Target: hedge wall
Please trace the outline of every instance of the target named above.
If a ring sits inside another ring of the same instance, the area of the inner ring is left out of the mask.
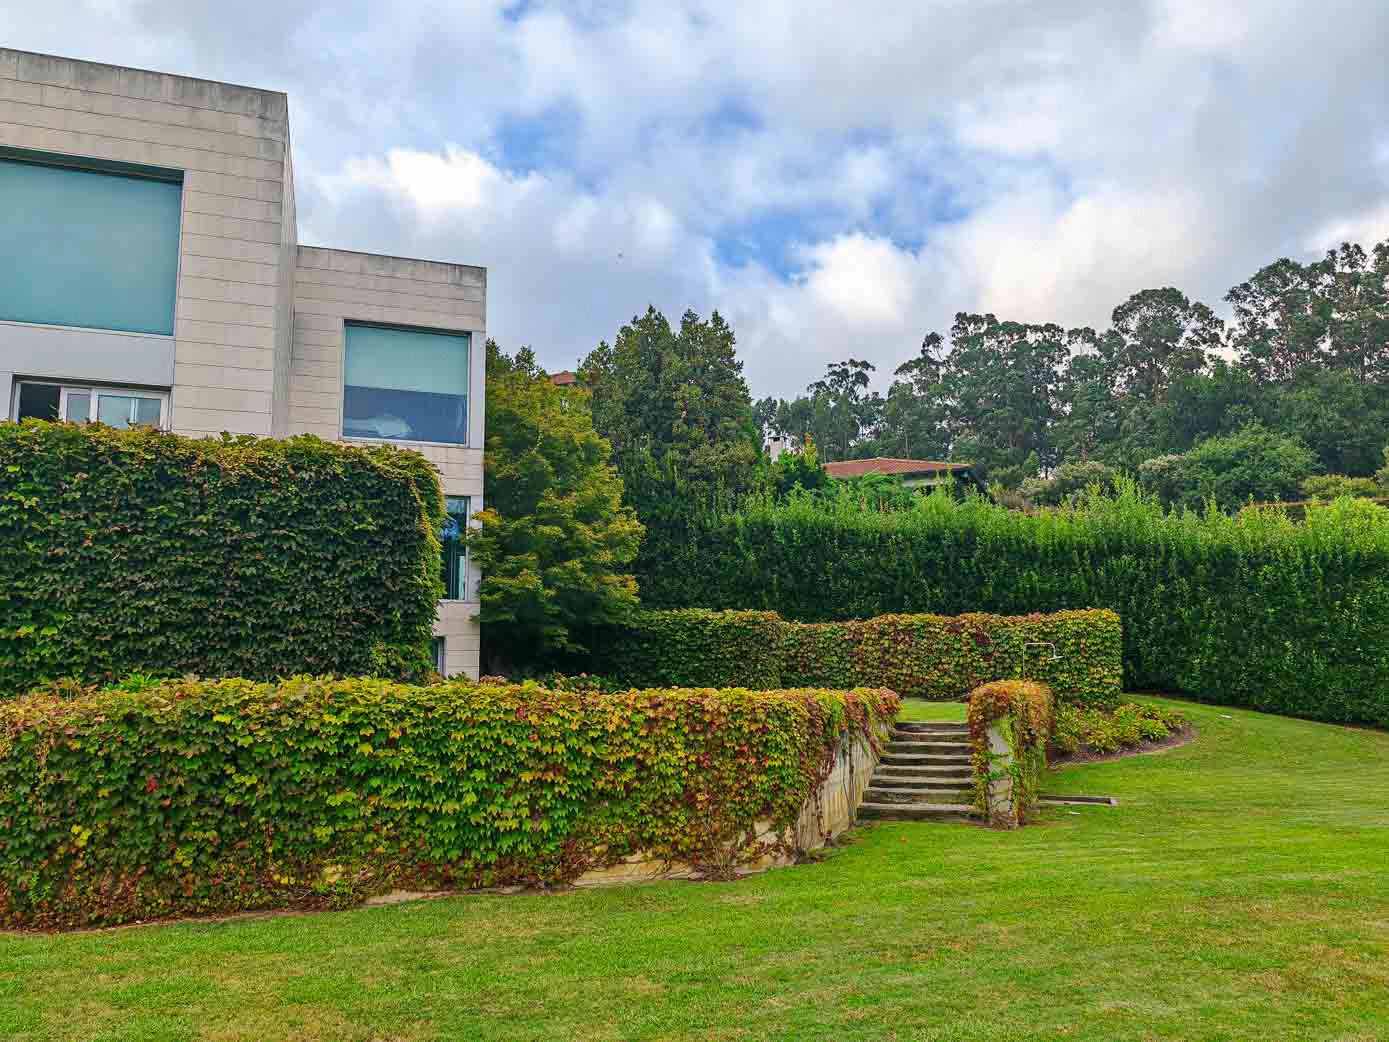
[[[732,515],[694,514],[680,542],[666,548],[659,571],[638,576],[646,605],[770,610],[800,621],[829,621],[894,613],[988,611],[1002,614],[1098,607],[1114,609],[1124,620],[1124,675],[1129,689],[1152,689],[1327,721],[1389,725],[1389,512],[1365,502],[1307,506],[1305,521],[1296,524],[1276,510],[1249,511],[1237,516],[1167,513],[1128,486],[1112,499],[1095,499],[1081,507],[1024,515],[980,500],[930,496],[910,511],[870,512],[824,503],[753,504]]]
[[[195,440],[152,430],[26,421],[0,424],[0,693],[14,693],[56,676],[100,681],[135,673],[231,675],[265,678],[302,672],[414,674],[428,668],[430,634],[440,587],[439,542],[444,505],[436,473],[420,455],[392,449],[348,447],[305,436],[282,441],[247,437]]]
[[[1070,703],[1107,706],[1117,704],[1122,688],[1122,628],[1118,616],[1107,610],[1077,611],[1010,617],[974,614],[951,617],[931,615],[890,615],[863,621],[815,624],[787,622],[772,612],[685,610],[641,612],[629,627],[609,630],[590,641],[592,653],[584,668],[624,684],[742,685],[761,689],[781,686],[844,689],[866,686],[890,688],[903,696],[962,701],[975,687],[988,681],[1024,676],[1045,681]]]
[[[768,689],[782,687],[780,652],[782,621],[774,612],[737,611],[717,612],[692,609],[636,613],[630,623],[621,627],[608,627],[592,634],[587,641],[591,670],[632,686],[661,686],[742,687]],[[859,685],[806,684],[797,686],[850,687]]]
[[[781,680],[791,686],[856,687],[870,682],[909,696],[940,700],[961,700],[982,683],[1024,676],[1047,683],[1069,702],[1091,705],[1116,705],[1122,691],[1122,628],[1119,617],[1111,611],[1095,610],[1008,617],[975,613],[954,617],[931,615],[887,615],[864,621],[814,624],[783,623]]]
[[[899,700],[890,692],[657,690],[607,694],[550,691],[535,686],[403,685],[381,680],[295,678],[275,685],[242,680],[169,682],[142,690],[28,695],[0,705],[0,926],[53,927],[122,922],[152,917],[274,907],[341,907],[387,889],[560,882],[640,851],[721,871],[769,852],[751,839],[761,821],[789,830],[814,786],[827,776],[842,737],[866,734],[895,714]]]

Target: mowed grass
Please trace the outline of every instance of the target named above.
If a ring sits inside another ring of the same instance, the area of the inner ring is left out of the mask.
[[[939,722],[966,722],[967,703],[957,702],[933,702],[915,698],[903,699],[902,707],[897,718],[904,721]]]
[[[38,1040],[486,1040],[813,1039],[858,1040],[1389,1039],[1389,735],[1203,706],[1187,706],[1200,737],[1161,754],[1069,768],[1048,778],[1049,791],[1116,795],[1119,807],[1049,807],[1038,825],[1011,834],[949,824],[890,824],[864,829],[823,861],[729,884],[675,883],[525,896],[476,895],[340,913],[197,922],[59,936],[0,936],[0,1037]]]

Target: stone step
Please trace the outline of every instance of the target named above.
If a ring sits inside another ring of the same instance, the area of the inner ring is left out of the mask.
[[[967,754],[929,754],[888,751],[882,755],[880,763],[895,766],[951,766],[962,765],[967,766],[972,763],[972,756]]]
[[[893,820],[930,820],[967,822],[973,820],[973,806],[961,803],[930,804],[912,803],[908,804],[890,803],[873,803],[865,802],[858,807],[858,815],[859,819]]]
[[[938,774],[974,774],[974,763],[967,759],[961,763],[890,763],[885,759],[875,768],[875,772],[880,771],[884,774],[919,774],[926,779]]]
[[[967,767],[916,767],[909,771],[886,771],[879,767],[867,782],[871,785],[887,782],[894,783],[908,781],[967,781],[974,782],[974,771]]]
[[[973,748],[969,742],[950,742],[919,740],[903,740],[895,738],[886,744],[884,751],[892,752],[948,755],[972,755]]]
[[[926,791],[972,791],[974,782],[973,776],[949,776],[929,775],[924,777],[912,774],[876,773],[870,778],[869,787],[885,787]]]
[[[958,787],[947,789],[926,789],[870,784],[863,794],[863,801],[869,803],[928,804],[935,805],[973,802],[973,788]]]
[[[969,733],[967,725],[959,722],[934,722],[896,721],[894,725],[895,730],[917,734],[963,736],[967,737]]]

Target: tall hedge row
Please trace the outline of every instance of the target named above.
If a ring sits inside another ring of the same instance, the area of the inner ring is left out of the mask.
[[[893,692],[657,690],[606,694],[550,691],[536,686],[404,685],[381,680],[295,678],[275,685],[239,680],[170,682],[140,690],[28,695],[0,704],[0,926],[55,927],[269,907],[341,907],[388,889],[561,882],[643,851],[659,860],[681,860],[719,875],[778,849],[815,786],[827,776],[842,738],[875,735],[899,707]],[[784,838],[765,839],[765,822]]]
[[[658,571],[640,577],[644,602],[652,608],[673,605],[768,610],[801,621],[830,621],[902,612],[1049,612],[1094,606],[1111,608],[1123,618],[1125,684],[1322,720],[1389,725],[1389,513],[1371,505],[1346,501],[1307,508],[1305,521],[1296,524],[1274,510],[1246,511],[1238,516],[1169,514],[1128,487],[1113,498],[1097,498],[1079,508],[1024,515],[977,499],[958,502],[942,495],[927,497],[913,510],[881,513],[805,501],[752,505],[734,514],[691,516],[685,540],[669,548]]]
[[[832,688],[887,687],[904,696],[939,700],[964,699],[975,687],[993,680],[1026,677],[1048,683],[1065,702],[1104,706],[1116,704],[1122,691],[1122,627],[1118,615],[1108,610],[1076,611],[1008,617],[974,613],[955,617],[932,615],[887,615],[867,620],[835,623],[795,623],[765,611],[685,609],[640,612],[628,626],[603,631],[588,642],[592,652],[586,667],[624,684],[740,685],[757,688],[794,687]]]
[[[628,625],[598,629],[587,638],[588,668],[630,686],[746,687],[759,690],[783,687],[780,645],[784,623],[776,613],[761,611],[713,612],[701,609],[637,612]],[[860,685],[811,684],[801,686],[843,687]]]
[[[349,447],[306,436],[281,441],[247,437],[195,440],[152,430],[26,421],[0,424],[0,693],[14,693],[56,676],[102,680],[132,673],[226,675],[266,678],[299,672],[412,674],[427,668],[430,634],[440,588],[439,541],[444,505],[436,473],[423,457],[394,449]]]

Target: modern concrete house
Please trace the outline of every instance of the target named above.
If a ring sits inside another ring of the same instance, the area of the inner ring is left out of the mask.
[[[479,673],[476,580],[457,542],[458,524],[482,506],[486,269],[298,245],[287,102],[283,93],[0,48],[0,416],[154,424],[191,437],[231,433],[282,436],[309,432],[328,439],[387,443],[418,450],[439,467],[452,518],[446,537],[446,589],[436,625],[437,662],[446,673]]]

